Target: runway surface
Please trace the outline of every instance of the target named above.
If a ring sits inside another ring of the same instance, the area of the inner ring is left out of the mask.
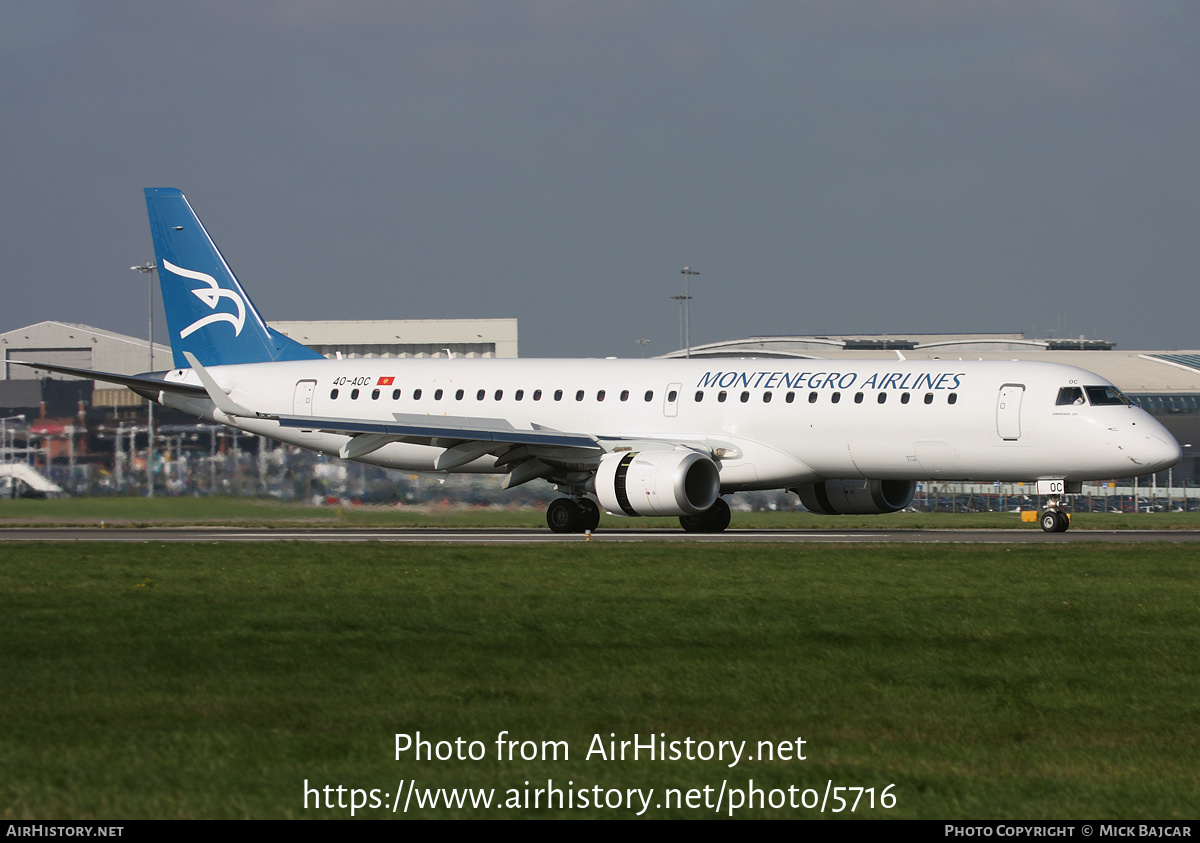
[[[543,529],[248,529],[189,527],[185,528],[90,528],[0,529],[0,542],[32,541],[83,542],[253,542],[264,541],[333,542],[445,543],[476,544],[659,542],[748,543],[987,543],[991,544],[1107,542],[1112,543],[1146,543],[1151,542],[1200,543],[1200,530],[1126,530],[1110,531],[1078,530],[1048,535],[1039,529],[994,530],[871,530],[849,531],[796,530],[730,530],[717,534],[699,534],[667,529],[598,531],[590,536],[583,534],[556,534]]]

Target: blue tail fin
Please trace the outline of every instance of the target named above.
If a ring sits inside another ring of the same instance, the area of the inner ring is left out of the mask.
[[[319,354],[267,326],[181,192],[173,188],[145,188],[145,195],[175,367],[188,368],[184,352],[191,352],[203,366],[322,358]]]

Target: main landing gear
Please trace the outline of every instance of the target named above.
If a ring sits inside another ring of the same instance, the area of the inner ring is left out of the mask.
[[[731,518],[730,508],[722,498],[718,497],[710,508],[697,515],[686,515],[679,518],[682,528],[689,532],[709,532],[714,533],[724,531],[729,525]]]
[[[1053,532],[1064,532],[1070,527],[1070,520],[1068,515],[1058,499],[1051,499],[1047,505],[1047,509],[1043,511],[1040,517],[1040,523],[1043,530],[1048,533]]]
[[[547,512],[547,524],[552,531],[558,533],[581,533],[597,529],[600,518],[600,511],[596,502],[588,498],[557,498],[549,506]]]
[[[600,511],[596,502],[587,497],[575,498],[564,497],[555,499],[549,506],[547,512],[547,524],[554,533],[579,533],[596,530],[600,519]],[[684,530],[690,532],[722,532],[729,526],[731,514],[728,504],[718,497],[714,504],[701,514],[681,516],[679,520]]]

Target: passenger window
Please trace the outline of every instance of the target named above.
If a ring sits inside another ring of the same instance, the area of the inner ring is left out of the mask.
[[[763,403],[770,403],[772,399],[772,392],[766,390],[763,395]]]
[[[372,392],[372,400],[377,400],[380,396],[380,390],[375,388]]]
[[[413,396],[413,400],[420,400],[422,396],[422,389],[414,389]]]
[[[854,402],[857,404],[861,404],[863,400],[863,392],[857,392],[854,397]]]
[[[668,395],[667,399],[668,403],[673,403],[677,401],[678,395],[677,390],[671,390]]]
[[[877,400],[879,404],[884,404],[887,399],[887,392],[880,392]]]
[[[901,395],[901,404],[905,404],[909,403],[910,399],[910,393],[906,392]]]
[[[786,395],[786,403],[793,403],[795,398],[795,393],[789,391]]]
[[[605,400],[606,392],[605,390],[599,390],[597,394],[597,401],[602,402]]]
[[[696,391],[694,399],[696,403],[702,402],[704,394],[703,391]]]
[[[840,402],[840,398],[841,396],[840,392],[834,392],[831,397],[831,403],[835,404]]]
[[[948,397],[948,404],[952,405],[956,403],[957,399],[957,393],[950,393]]]
[[[644,402],[651,402],[653,399],[653,392],[654,391],[650,390],[645,393],[644,398]]]
[[[494,400],[498,401],[502,400],[503,396],[503,390],[497,389],[494,394]]]
[[[352,390],[351,395],[351,400],[356,400],[359,396],[360,390],[356,388]]]
[[[486,391],[483,389],[478,389],[476,397],[478,401],[483,401],[486,395]]]
[[[722,403],[726,401],[727,397],[727,391],[721,391],[718,395],[718,402]]]
[[[398,400],[401,395],[401,389],[394,389],[392,393],[392,400]]]
[[[441,400],[443,394],[443,390],[439,388],[435,391],[434,396],[434,400]]]
[[[624,402],[628,400],[630,394],[628,390],[623,390],[620,395],[620,401]]]
[[[747,403],[749,400],[749,395],[750,395],[748,391],[742,391],[740,398],[741,403]]]
[[[585,393],[584,390],[578,390],[575,397],[576,402],[583,401]]]
[[[337,399],[339,393],[338,389],[335,388],[331,390],[330,399]]]
[[[456,400],[462,400],[465,394],[463,388],[456,391],[455,396]]]
[[[554,392],[554,401],[560,401],[563,396],[563,390],[559,389]]]
[[[532,397],[534,401],[540,401],[542,394],[542,390],[538,389],[534,391],[534,392]]]
[[[513,396],[516,401],[522,401],[524,394],[524,390],[518,389]]]
[[[933,393],[926,393],[924,397],[924,403],[928,405],[933,403]]]
[[[814,391],[809,393],[808,400],[809,403],[816,403],[818,399],[818,393]]]
[[[1085,404],[1083,389],[1079,387],[1064,387],[1059,390],[1056,402],[1056,406],[1062,406],[1080,404]]]

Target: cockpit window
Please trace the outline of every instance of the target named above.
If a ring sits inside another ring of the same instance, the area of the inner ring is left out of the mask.
[[[1082,388],[1078,387],[1064,387],[1059,390],[1058,397],[1056,401],[1057,406],[1081,404],[1085,404],[1084,394]]]
[[[1086,391],[1091,404],[1095,406],[1112,405],[1129,405],[1133,403],[1127,396],[1114,386],[1087,386]]]

